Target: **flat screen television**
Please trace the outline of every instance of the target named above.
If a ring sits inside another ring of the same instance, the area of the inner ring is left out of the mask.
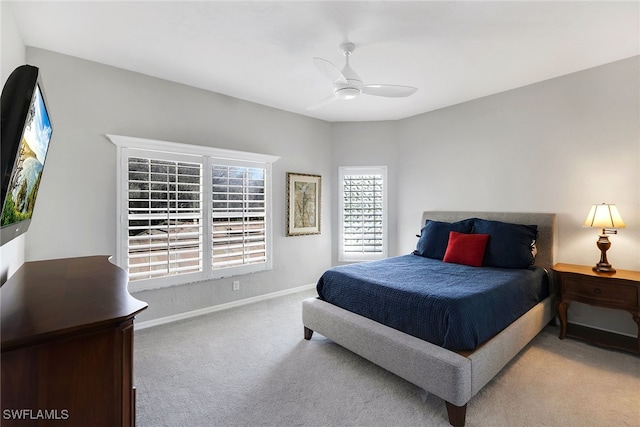
[[[0,127],[1,137],[1,154],[0,158],[2,214],[0,222],[0,244],[3,245],[27,231],[32,217],[52,132],[52,128],[48,111],[41,78],[38,67],[23,65],[14,70],[8,78],[2,90],[0,107],[1,119]]]

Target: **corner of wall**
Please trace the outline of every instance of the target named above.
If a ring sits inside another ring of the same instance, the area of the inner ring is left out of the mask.
[[[11,72],[19,66],[24,64],[26,60],[25,46],[19,31],[11,6],[6,2],[0,2],[0,20],[1,24],[0,29],[1,54],[0,59],[0,80],[3,87]],[[0,284],[4,284],[9,277],[24,263],[25,257],[25,235],[23,235],[0,247]]]

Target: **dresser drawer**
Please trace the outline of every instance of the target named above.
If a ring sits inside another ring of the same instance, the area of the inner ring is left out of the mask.
[[[563,295],[582,302],[590,303],[592,301],[601,306],[610,304],[617,307],[626,307],[632,309],[637,308],[638,304],[638,286],[610,283],[602,283],[602,281],[592,279],[588,277],[584,277],[576,278],[568,276],[563,281]]]

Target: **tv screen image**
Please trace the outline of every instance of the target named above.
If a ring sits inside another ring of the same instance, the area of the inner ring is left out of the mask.
[[[23,136],[20,143],[18,154],[9,183],[2,214],[1,226],[5,226],[31,218],[48,148],[52,130],[48,115],[44,104],[39,86],[36,86],[35,94],[26,119]]]
[[[3,194],[5,194],[0,222],[0,227],[2,231],[2,244],[25,232],[32,217],[52,132],[52,128],[44,97],[37,74],[33,75],[33,67],[31,67],[30,79],[21,79],[17,90],[8,90],[6,95],[13,94],[18,95],[13,103],[6,99],[2,100],[3,109],[8,108],[18,112],[8,111],[3,111],[3,116],[19,121],[19,123],[3,122],[3,126],[16,129],[15,131],[2,134],[3,155],[7,154],[14,159],[3,159],[6,174],[10,173],[8,180],[3,179]],[[31,94],[30,100],[27,94]],[[8,80],[7,85],[12,83]]]

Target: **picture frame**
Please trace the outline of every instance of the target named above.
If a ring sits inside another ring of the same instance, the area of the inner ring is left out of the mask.
[[[287,172],[287,230],[286,235],[291,236],[312,235],[321,233],[321,193],[322,177],[318,175],[307,174],[301,173]]]

